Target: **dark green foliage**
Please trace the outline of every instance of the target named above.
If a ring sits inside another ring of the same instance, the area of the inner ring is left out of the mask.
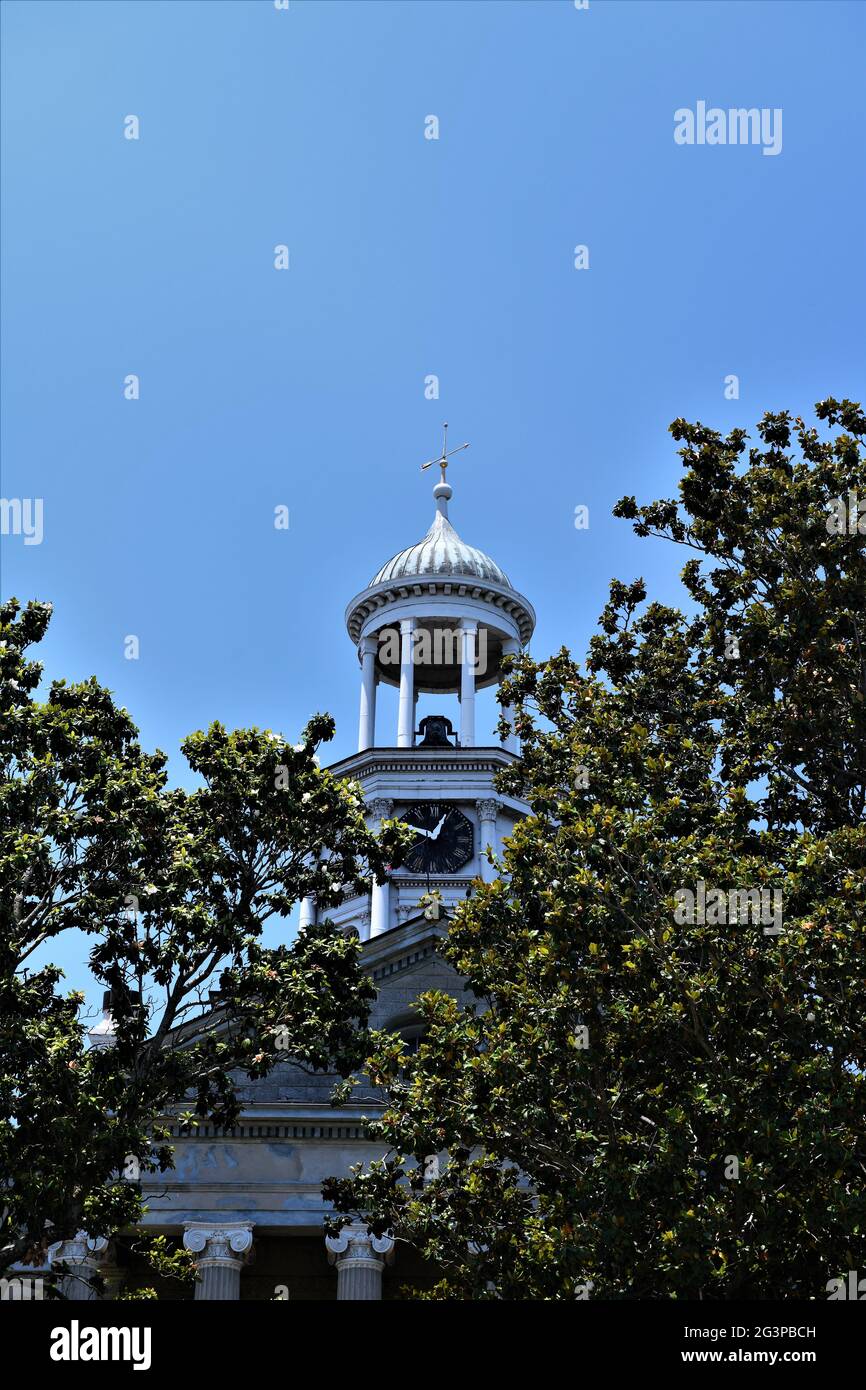
[[[395,1040],[383,1041],[370,1066],[388,1101],[372,1132],[391,1149],[383,1164],[327,1187],[339,1210],[361,1212],[440,1263],[444,1277],[435,1296],[465,1298],[823,1298],[830,1278],[866,1266],[866,1031],[866,515],[843,530],[829,522],[852,491],[866,502],[865,420],[858,406],[826,400],[816,408],[829,437],[784,414],[763,417],[758,447],[679,420],[672,427],[685,466],[678,499],[640,507],[629,497],[615,508],[642,535],[662,535],[697,552],[682,573],[693,604],[687,614],[646,601],[644,585],[615,583],[583,668],[564,651],[544,664],[518,659],[503,697],[515,703],[524,761],[501,778],[501,789],[526,799],[532,810],[504,848],[504,878],[478,889],[456,915],[444,951],[475,997],[466,1007],[433,993],[422,1000],[427,1036],[413,1057]],[[780,892],[781,927],[730,910],[732,889]],[[726,895],[688,921],[681,894],[702,882]],[[420,1163],[438,1153],[440,1175],[424,1179]]]
[[[360,790],[320,769],[316,749],[334,733],[327,715],[311,720],[298,746],[256,729],[228,733],[218,724],[187,739],[183,750],[203,785],[191,794],[167,788],[164,756],[143,753],[130,718],[95,681],[70,686],[56,681],[42,702],[35,697],[41,668],[26,655],[46,630],[51,608],[10,602],[0,610],[0,1177],[3,1189],[0,1264],[41,1256],[48,1244],[84,1228],[94,1235],[111,1233],[141,1216],[140,1185],[122,1170],[164,1170],[172,1162],[161,1117],[184,1103],[193,1117],[230,1125],[237,1113],[235,1075],[264,1076],[281,1057],[348,1075],[363,1057],[363,1030],[374,991],[359,969],[358,945],[323,921],[273,950],[261,945],[262,926],[311,892],[326,910],[349,884],[359,888],[397,859],[398,830],[376,837],[367,832]],[[112,1047],[87,1049],[81,995],[60,993],[61,975],[55,966],[31,963],[71,928],[86,933],[92,972],[110,991],[117,1040]],[[208,1007],[212,988],[219,989],[217,1008]]]

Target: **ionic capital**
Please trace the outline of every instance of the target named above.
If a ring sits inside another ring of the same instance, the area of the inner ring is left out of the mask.
[[[183,1246],[196,1256],[196,1264],[200,1269],[212,1266],[227,1266],[239,1269],[249,1256],[253,1241],[253,1224],[236,1222],[223,1224],[194,1222],[184,1224]]]
[[[363,1224],[354,1223],[343,1227],[337,1236],[326,1236],[325,1241],[328,1252],[328,1260],[330,1264],[337,1264],[341,1267],[360,1264],[372,1265],[380,1269],[386,1264],[392,1261],[395,1242],[390,1235],[377,1236],[371,1235]]]
[[[53,1243],[48,1249],[48,1259],[50,1264],[61,1262],[72,1265],[86,1265],[96,1269],[106,1262],[110,1240],[105,1237],[91,1237],[84,1231],[79,1231],[73,1238]]]

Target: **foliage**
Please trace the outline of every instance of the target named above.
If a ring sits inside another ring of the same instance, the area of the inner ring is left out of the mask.
[[[386,1100],[371,1133],[389,1147],[385,1160],[325,1189],[337,1206],[413,1244],[442,1268],[438,1298],[822,1298],[829,1278],[866,1264],[864,1103],[866,1099],[866,828],[866,516],[856,517],[856,497],[866,501],[865,419],[858,405],[827,400],[816,407],[828,435],[784,413],[762,418],[757,446],[678,419],[671,428],[685,466],[677,501],[616,505],[640,535],[661,535],[696,552],[683,571],[688,612],[646,602],[644,584],[615,582],[582,668],[564,650],[547,662],[515,661],[501,698],[515,705],[524,758],[499,783],[530,806],[504,848],[501,876],[460,907],[443,951],[472,993],[467,1005],[435,992],[420,1000],[428,1031],[414,1056],[396,1039],[382,1039],[368,1065]],[[767,907],[755,921],[757,901],[729,895],[763,890]],[[422,1171],[430,1154],[439,1154],[438,1177]]]
[[[163,1116],[184,1101],[195,1116],[228,1126],[237,1114],[236,1078],[265,1076],[281,1056],[347,1076],[363,1056],[363,1031],[374,990],[359,969],[358,945],[323,919],[289,944],[267,949],[260,938],[267,922],[286,917],[295,901],[314,893],[324,911],[399,860],[400,832],[387,828],[379,838],[367,830],[360,790],[319,767],[317,749],[334,734],[329,716],[313,718],[294,747],[277,734],[251,729],[228,733],[219,723],[186,739],[182,749],[201,786],[191,792],[168,788],[164,755],[143,752],[130,717],[95,680],[71,685],[55,680],[44,700],[36,698],[42,667],[27,654],[48,627],[50,606],[12,601],[0,608],[0,1171],[4,1202],[0,1224],[0,1264],[41,1258],[48,1244],[85,1228],[91,1235],[110,1234],[141,1215],[140,1182],[122,1174],[165,1170],[172,1163]],[[60,992],[62,973],[50,960],[51,946],[71,930],[86,934],[91,972],[110,992],[114,1045],[86,1048],[82,995]]]
[[[184,1248],[171,1248],[166,1236],[141,1233],[134,1243],[132,1248],[143,1254],[148,1267],[161,1279],[177,1284],[188,1294],[192,1291],[197,1278],[194,1253]],[[123,1288],[117,1295],[117,1301],[157,1300],[158,1294],[152,1286],[135,1288]]]

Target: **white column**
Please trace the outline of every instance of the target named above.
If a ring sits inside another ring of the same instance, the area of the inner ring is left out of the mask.
[[[318,905],[315,893],[307,895],[301,899],[299,917],[299,930],[316,923],[318,915]],[[313,852],[307,859],[307,866],[311,871],[316,868],[322,857],[322,850]]]
[[[485,850],[490,847],[497,853],[496,821],[499,804],[495,799],[485,799],[476,801],[476,808],[479,818],[479,850],[481,877],[484,882],[492,882],[495,876],[495,870],[484,855]]]
[[[521,650],[520,643],[515,639],[506,639],[502,644],[503,655],[518,655]],[[519,741],[512,728],[512,732],[503,741],[505,748],[515,754],[519,753]],[[509,705],[504,708],[503,712],[507,720],[513,725],[514,713],[514,705]]]
[[[390,915],[390,883],[387,879],[384,883],[373,883],[371,892],[370,923],[369,937],[371,939],[389,930],[391,924]],[[387,798],[377,798],[368,803],[368,814],[376,821],[387,819],[393,815],[394,801]]]
[[[239,1299],[241,1269],[249,1255],[253,1241],[252,1222],[233,1222],[224,1224],[206,1223],[185,1223],[183,1245],[196,1255],[197,1279],[194,1300],[235,1301]]]
[[[81,1230],[73,1239],[53,1243],[48,1250],[49,1265],[53,1266],[63,1263],[67,1272],[59,1274],[59,1290],[66,1299],[74,1301],[94,1301],[102,1297],[92,1282],[96,1273],[103,1274],[108,1263],[109,1239],[104,1237],[92,1238]]]
[[[400,678],[397,746],[401,748],[412,747],[414,743],[414,720],[415,712],[414,689],[414,619],[408,618],[400,621],[401,639]]]
[[[362,671],[360,702],[358,751],[373,747],[375,743],[375,722],[377,685],[375,667],[377,644],[375,637],[365,637],[360,642],[359,649]]]
[[[462,638],[460,703],[461,723],[460,743],[464,747],[473,747],[475,743],[475,642],[477,631],[477,622],[469,619],[461,619]]]
[[[390,926],[390,883],[387,879],[384,883],[373,883],[371,895],[371,910],[370,935],[371,939],[387,931]]]
[[[337,1300],[372,1301],[382,1299],[382,1278],[385,1264],[393,1260],[394,1240],[388,1236],[375,1237],[369,1234],[363,1225],[353,1224],[342,1229],[337,1237],[325,1237],[329,1262],[337,1266]]]

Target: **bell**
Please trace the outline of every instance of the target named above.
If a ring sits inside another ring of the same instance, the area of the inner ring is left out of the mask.
[[[452,742],[454,731],[451,722],[447,717],[440,715],[433,715],[424,717],[420,722],[417,734],[423,735],[422,742],[416,743],[416,747],[441,748],[454,746]]]

